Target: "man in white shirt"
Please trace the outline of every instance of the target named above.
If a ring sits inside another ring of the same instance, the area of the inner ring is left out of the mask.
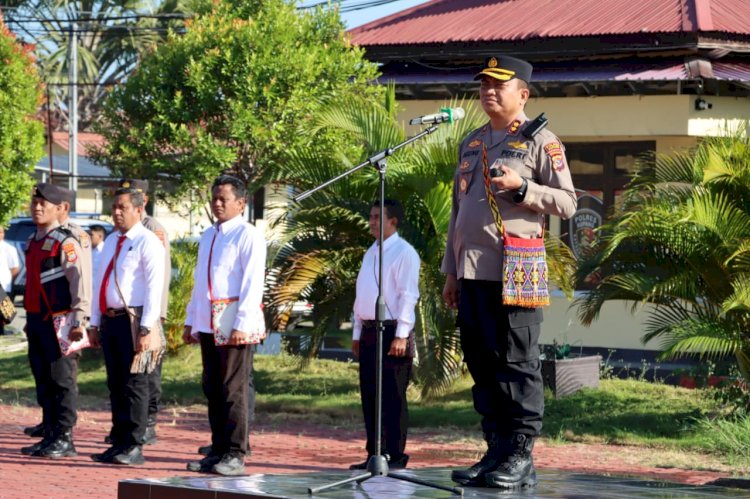
[[[20,271],[20,262],[16,248],[11,245],[4,240],[5,235],[5,231],[4,227],[0,226],[0,285],[8,295],[12,297],[12,285],[13,281]],[[4,334],[4,324],[0,319],[0,335]]]
[[[141,369],[131,372],[131,366],[149,354],[157,357],[164,351],[160,335],[160,315],[164,276],[164,248],[158,237],[140,223],[141,214],[145,206],[143,194],[132,189],[117,189],[112,205],[112,215],[116,231],[108,236],[101,256],[102,263],[94,280],[94,304],[92,308],[90,338],[94,346],[101,345],[104,354],[112,412],[112,446],[103,453],[91,455],[94,461],[128,465],[139,465],[145,462],[142,451],[142,444],[147,425],[148,397],[148,374]]]
[[[390,468],[396,469],[406,467],[409,456],[404,453],[407,438],[408,412],[406,393],[415,353],[414,339],[415,307],[419,297],[419,279],[420,259],[414,248],[397,234],[398,224],[403,220],[403,209],[398,201],[386,199],[384,203],[385,215],[382,219],[383,227],[383,296],[385,304],[385,315],[383,340],[382,403],[382,447]],[[349,469],[366,469],[370,457],[377,453],[376,413],[376,304],[378,293],[378,279],[380,206],[377,202],[372,205],[369,218],[370,232],[377,240],[366,252],[357,280],[354,310],[352,351],[359,358],[360,390],[367,437],[366,447],[368,459],[361,463],[352,465]]]
[[[245,473],[245,456],[249,453],[248,436],[248,376],[252,369],[253,355],[252,345],[258,343],[265,335],[262,313],[262,298],[265,272],[266,244],[261,232],[243,219],[246,200],[246,190],[244,184],[234,176],[222,175],[213,182],[211,207],[216,223],[203,233],[200,242],[191,300],[188,304],[183,336],[185,343],[200,343],[203,366],[202,387],[208,401],[208,414],[212,437],[210,454],[199,461],[188,463],[187,469],[191,471],[210,472],[222,475],[240,475]],[[218,306],[225,306],[223,321],[215,314]]]
[[[101,260],[101,256],[104,246],[104,242],[106,235],[106,229],[101,225],[96,224],[89,226],[91,243],[93,276],[97,275]]]

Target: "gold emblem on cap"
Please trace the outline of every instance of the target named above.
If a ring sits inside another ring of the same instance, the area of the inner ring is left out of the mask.
[[[493,68],[497,67],[498,63],[497,59],[493,57],[488,60],[487,65],[489,68]]]
[[[129,188],[130,186],[130,182],[126,182],[128,181],[124,182],[123,181],[122,186],[124,188]]]

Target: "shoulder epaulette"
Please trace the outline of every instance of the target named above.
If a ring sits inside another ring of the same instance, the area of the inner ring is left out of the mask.
[[[68,238],[72,237],[78,240],[74,232],[68,228],[61,226],[56,227],[56,228],[49,232],[47,237],[50,237],[60,242],[61,242]]]

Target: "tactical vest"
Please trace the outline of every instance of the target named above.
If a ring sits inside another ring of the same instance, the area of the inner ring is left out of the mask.
[[[24,306],[29,313],[41,313],[46,316],[51,313],[70,310],[72,300],[69,282],[66,277],[62,265],[63,254],[62,244],[66,239],[74,237],[71,231],[60,227],[56,227],[40,240],[35,240],[36,233],[31,235],[27,242],[26,253],[26,285],[24,297]]]

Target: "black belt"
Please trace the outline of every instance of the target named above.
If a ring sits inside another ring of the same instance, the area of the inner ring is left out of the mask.
[[[110,318],[113,318],[118,316],[125,315],[129,312],[126,308],[115,309],[109,308],[104,312],[104,315]]]
[[[371,328],[377,327],[377,321],[375,320],[363,320],[362,322],[362,326],[364,327]],[[383,321],[384,326],[396,326],[398,321],[396,320],[387,320]]]

